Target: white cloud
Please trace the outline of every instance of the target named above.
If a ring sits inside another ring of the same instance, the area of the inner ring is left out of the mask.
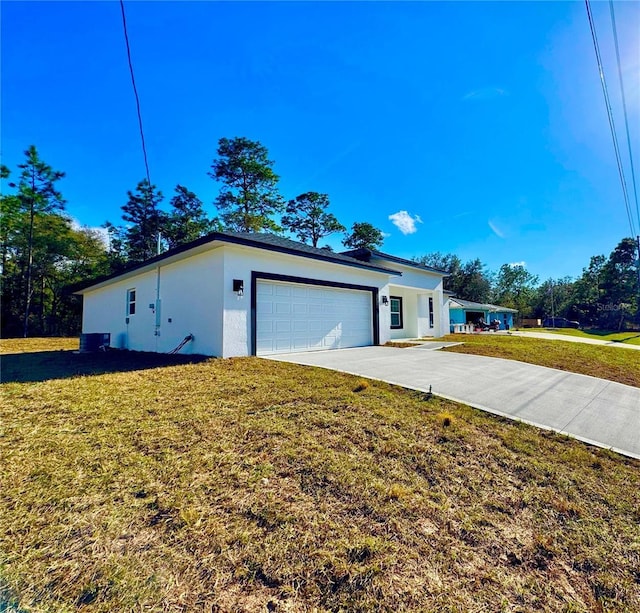
[[[488,220],[488,225],[493,232],[500,238],[504,238],[504,233],[492,220]]]
[[[104,245],[108,247],[109,243],[109,238],[107,230],[103,227],[92,227],[80,224],[75,218],[71,218],[71,225],[74,230],[80,230],[85,229],[97,234],[101,240]]]
[[[405,235],[417,232],[416,223],[423,223],[420,217],[417,214],[414,218],[405,210],[401,210],[396,213],[389,215],[388,219]]]
[[[383,238],[387,238],[391,236],[391,233],[381,232]]]
[[[513,268],[518,267],[526,268],[526,262],[524,261],[520,261],[518,262],[512,262],[507,265]]]

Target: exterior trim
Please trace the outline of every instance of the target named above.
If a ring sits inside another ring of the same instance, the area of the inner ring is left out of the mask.
[[[399,296],[390,296],[390,301],[393,300],[398,300],[400,308],[399,312],[400,320],[399,325],[395,326],[394,325],[390,325],[390,329],[394,329],[395,330],[399,329],[403,329],[404,325],[403,310],[403,298]]]
[[[215,232],[180,246],[142,262],[136,264],[116,273],[100,278],[70,286],[66,289],[69,293],[80,294],[96,286],[106,283],[133,272],[153,265],[186,252],[194,248],[218,241],[222,243],[239,245],[311,259],[397,276],[402,276],[401,272],[357,259],[344,254],[329,252],[323,253],[318,249],[318,253],[304,248],[309,246],[300,243],[301,249],[272,243],[262,240],[221,232]],[[288,241],[296,245],[295,241]]]
[[[250,318],[251,322],[250,347],[250,355],[257,356],[257,282],[261,280],[267,280],[308,285],[312,285],[371,292],[372,298],[372,310],[373,344],[380,345],[379,326],[378,288],[373,286],[366,286],[348,283],[337,282],[264,272],[252,271],[251,274]]]
[[[452,276],[448,272],[432,267],[418,263],[414,261],[381,252],[364,248],[354,250],[341,252],[342,255],[362,260],[367,262],[371,262],[372,258],[380,259],[410,267],[415,268],[424,272],[430,272],[445,277]]]

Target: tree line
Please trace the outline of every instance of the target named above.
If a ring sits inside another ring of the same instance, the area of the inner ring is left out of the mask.
[[[242,137],[220,139],[217,152],[208,175],[220,185],[219,193],[213,204],[218,214],[215,218],[208,218],[201,200],[183,185],[177,185],[170,201],[170,212],[163,212],[160,206],[164,198],[162,193],[145,179],[139,182],[135,190],[128,192],[128,201],[122,208],[125,225],[105,224],[109,234],[110,259],[114,268],[146,260],[162,250],[173,248],[196,239],[213,231],[290,233],[302,242],[317,248],[322,239],[335,233],[346,233],[346,229],[328,209],[330,205],[329,195],[313,191],[305,192],[286,202],[278,190],[279,177],[274,170],[274,162],[269,159],[268,150],[258,142]],[[383,236],[380,230],[365,222],[355,222],[343,241],[344,246],[355,248],[363,246],[378,247],[382,245]]]
[[[145,178],[127,194],[119,223],[104,222],[108,240],[99,231],[76,226],[65,210],[66,202],[58,186],[66,173],[55,170],[41,159],[35,146],[28,147],[15,175],[5,165],[0,167],[2,184],[8,184],[11,194],[0,193],[1,296],[1,336],[76,335],[80,329],[81,301],[68,290],[73,285],[116,272],[215,231],[288,233],[303,243],[327,249],[331,248],[320,243],[331,234],[344,234],[342,244],[349,249],[380,249],[385,238],[380,230],[366,221],[353,223],[349,232],[329,210],[329,195],[310,190],[286,201],[278,191],[279,178],[266,148],[258,142],[238,137],[221,138],[208,174],[220,187],[214,203],[217,215],[209,218],[202,200],[184,185],[176,185],[167,210],[163,210],[164,195]],[[444,286],[461,298],[478,302],[490,301],[517,309],[522,317],[542,317],[551,313],[601,327],[621,328],[633,320],[638,310],[637,279],[634,275],[634,240],[624,239],[609,257],[594,256],[580,278],[541,282],[523,267],[504,265],[493,275],[478,258],[464,263],[454,254],[430,253],[415,260],[449,273]]]
[[[266,148],[258,142],[241,137],[219,139],[217,153],[208,175],[220,185],[219,194],[213,203],[219,215],[209,218],[201,199],[184,185],[177,184],[166,211],[161,208],[165,196],[145,178],[128,192],[119,223],[106,221],[104,225],[108,238],[106,242],[101,232],[76,225],[65,210],[66,202],[58,186],[66,173],[54,169],[41,158],[35,146],[30,146],[15,174],[5,165],[0,166],[2,184],[10,186],[11,194],[0,193],[1,305],[1,337],[75,334],[80,330],[81,308],[80,300],[67,290],[75,284],[117,272],[148,259],[160,252],[180,246],[214,231],[291,233],[300,241],[318,248],[323,238],[336,233],[345,233],[343,244],[348,248],[381,247],[383,240],[382,232],[367,222],[353,222],[350,234],[328,209],[330,205],[328,194],[309,191],[286,201],[278,191],[279,176],[275,172]]]
[[[553,316],[578,321],[581,325],[606,330],[621,330],[635,326],[640,328],[640,280],[635,239],[624,237],[608,256],[602,255],[593,256],[578,278],[567,277],[542,281],[520,265],[503,264],[497,273],[492,272],[477,258],[464,263],[454,254],[432,253],[416,258],[418,262],[444,270],[451,275],[444,280],[445,289],[454,292],[457,297],[476,302],[497,304],[519,310],[518,318],[542,319]]]

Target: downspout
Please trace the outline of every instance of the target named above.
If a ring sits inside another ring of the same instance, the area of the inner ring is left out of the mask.
[[[157,270],[156,287],[155,314],[155,329],[154,334],[155,338],[156,354],[159,348],[159,343],[161,320],[161,311],[160,288],[160,265],[158,265]],[[156,255],[160,255],[161,251],[161,233],[158,231],[157,240]]]
[[[155,336],[156,354],[159,349],[159,342],[161,322],[161,310],[160,287],[160,278],[161,280],[160,266],[157,267],[156,284],[156,289],[155,310],[155,330],[154,334]]]

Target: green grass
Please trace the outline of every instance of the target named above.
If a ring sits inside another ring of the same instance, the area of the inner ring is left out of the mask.
[[[118,372],[116,362],[103,363],[100,374],[74,374],[83,364],[76,360],[64,374],[67,356],[51,341],[38,351],[55,354],[48,363],[58,378],[42,381],[39,353],[30,354],[39,365],[26,381],[3,384],[0,393],[0,611],[7,600],[26,611],[50,612],[177,611],[573,611],[640,611],[640,463],[527,425],[510,422],[457,404],[384,384],[325,370],[251,358],[154,364],[150,356],[119,356],[128,369]],[[95,365],[101,356],[74,356]]]
[[[621,332],[614,332],[603,330],[583,330],[568,328],[550,328],[532,329],[528,328],[519,330],[522,332],[534,332],[538,331],[593,339],[626,344],[640,345],[640,332],[635,331]]]
[[[539,339],[520,336],[481,334],[456,334],[446,336],[441,340],[461,342],[465,344],[449,347],[443,350],[454,352],[505,358],[602,378],[634,386],[640,388],[640,351],[585,344],[568,341]]]

